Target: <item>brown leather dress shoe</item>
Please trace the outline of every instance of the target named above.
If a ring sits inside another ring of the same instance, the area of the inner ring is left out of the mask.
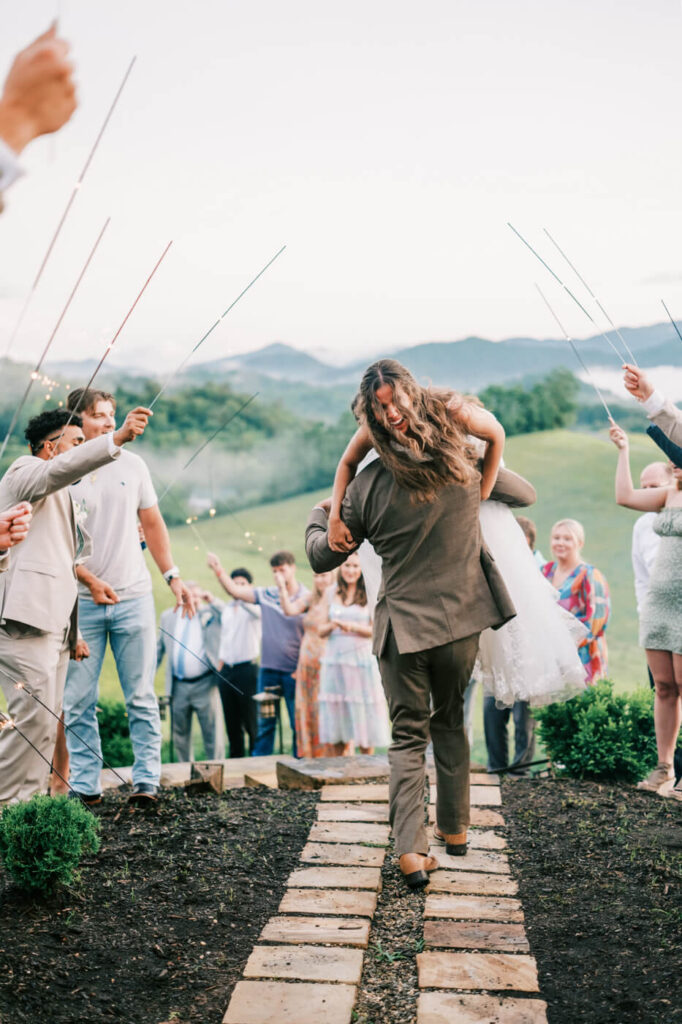
[[[454,834],[449,834],[443,833],[434,823],[433,830],[433,834],[436,841],[445,843],[446,854],[453,856],[464,856],[467,852],[468,847],[467,840],[467,830]]]
[[[439,867],[439,863],[435,857],[414,853],[408,853],[401,856],[399,860],[400,869],[409,888],[415,889],[424,887],[429,882],[428,872],[435,870]]]

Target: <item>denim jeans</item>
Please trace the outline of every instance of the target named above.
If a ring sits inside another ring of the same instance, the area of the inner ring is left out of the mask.
[[[516,701],[512,708],[497,708],[494,696],[484,696],[484,727],[488,758],[488,771],[492,772],[509,767],[513,770],[510,774],[522,776],[529,774],[529,769],[524,766],[533,760],[535,745],[535,724],[528,702]],[[509,760],[507,731],[510,716],[514,725],[514,758],[510,764]]]
[[[292,756],[297,757],[295,722],[295,679],[292,674],[284,671],[260,667],[258,682],[258,693],[263,692],[267,686],[281,685],[293,735],[292,748]],[[261,715],[259,719],[259,724],[257,738],[252,752],[253,756],[273,755],[277,720],[275,716],[266,718]]]
[[[80,662],[71,661],[65,686],[63,703],[67,743],[70,759],[70,784],[78,792],[93,794],[100,791],[101,747],[96,711],[99,679],[107,641],[110,642],[126,706],[134,757],[132,774],[133,784],[147,783],[158,786],[161,767],[161,733],[158,703],[154,690],[156,662],[156,624],[153,597],[149,594],[112,605],[98,605],[88,598],[79,598],[79,628],[90,649],[90,657]]]

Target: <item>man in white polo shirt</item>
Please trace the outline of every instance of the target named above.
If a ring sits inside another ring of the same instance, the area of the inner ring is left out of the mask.
[[[194,602],[173,561],[168,534],[147,467],[140,457],[125,450],[116,463],[88,474],[70,488],[93,544],[93,553],[78,569],[81,632],[90,649],[89,660],[70,665],[64,693],[64,712],[70,763],[70,786],[88,804],[100,800],[101,747],[96,712],[99,676],[108,640],[111,645],[127,709],[133,753],[133,802],[145,803],[156,799],[161,769],[161,736],[159,710],[154,688],[156,661],[156,621],[151,579],[137,533],[140,520],[148,549],[174,595],[177,607],[190,617],[194,614]],[[111,432],[115,426],[114,397],[104,391],[77,389],[70,393],[68,407],[81,415],[86,440]]]

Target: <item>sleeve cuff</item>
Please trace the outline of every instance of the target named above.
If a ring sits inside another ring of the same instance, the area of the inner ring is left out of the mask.
[[[18,178],[24,173],[16,154],[4,140],[0,137],[0,191],[7,189]]]
[[[122,450],[120,446],[116,445],[113,438],[114,438],[113,432],[111,432],[106,435],[107,439],[107,444],[109,453],[113,458],[117,458],[120,454]]]
[[[647,417],[652,418],[662,411],[665,403],[665,396],[655,389],[646,401],[641,402],[641,405],[647,416]]]

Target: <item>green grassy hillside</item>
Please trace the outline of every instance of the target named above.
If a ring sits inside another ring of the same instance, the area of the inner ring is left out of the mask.
[[[586,532],[585,556],[605,573],[612,590],[613,612],[609,628],[610,673],[618,689],[630,689],[646,681],[644,657],[637,643],[637,625],[630,554],[631,528],[637,514],[618,508],[613,501],[613,479],[617,453],[606,436],[558,431],[514,437],[507,442],[506,464],[530,479],[538,490],[538,504],[528,512],[537,523],[539,548],[549,557],[549,531],[554,520],[569,516],[581,520]],[[300,577],[307,583],[311,579],[304,553],[303,534],[308,512],[321,493],[317,492],[239,512],[238,517],[217,517],[196,523],[202,542],[187,525],[172,530],[174,556],[185,577],[195,579],[215,590],[216,579],[207,567],[204,544],[219,555],[226,568],[249,567],[258,583],[267,583],[272,579],[267,556],[280,547],[292,549],[300,563]],[[633,471],[637,476],[643,466],[656,457],[656,450],[645,436],[632,437]],[[119,693],[114,667],[108,658],[102,681],[102,695],[111,696]],[[170,604],[168,588],[153,568],[155,598],[159,613]],[[156,683],[162,692],[161,672]]]

